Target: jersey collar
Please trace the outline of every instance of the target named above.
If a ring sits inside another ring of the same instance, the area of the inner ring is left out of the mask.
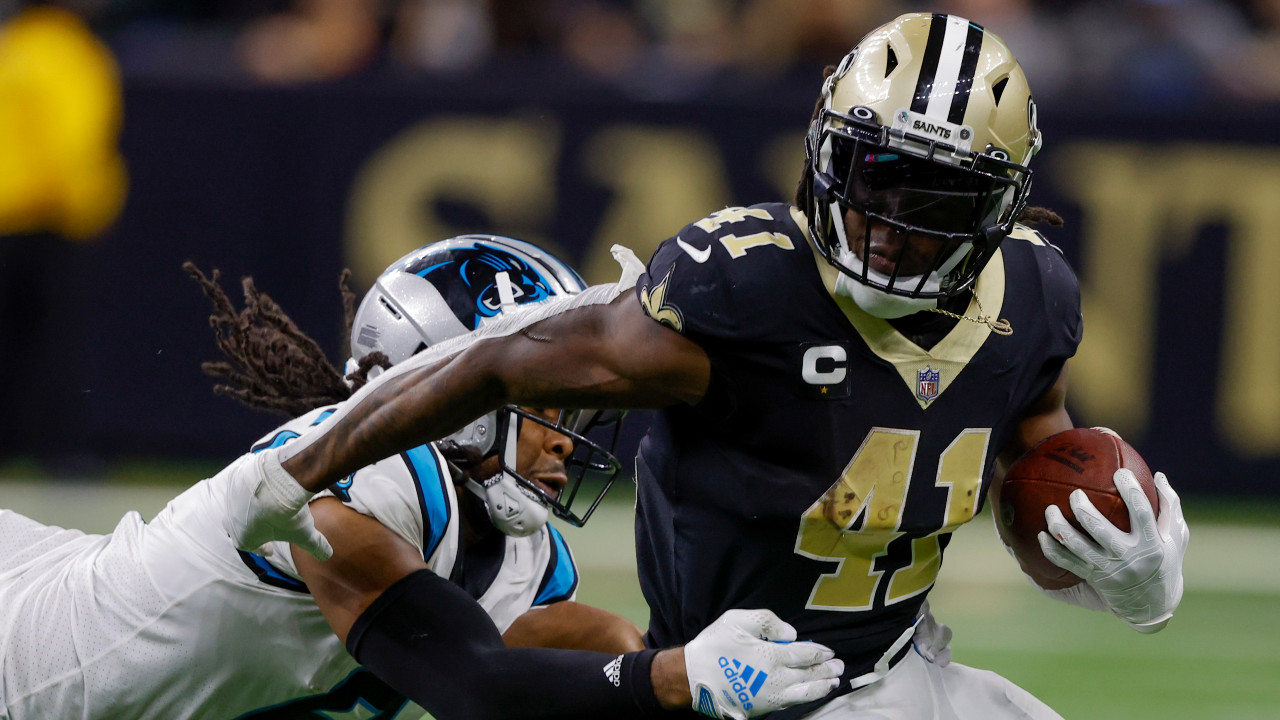
[[[871,351],[894,367],[922,408],[926,408],[941,395],[969,363],[992,333],[988,325],[961,320],[929,351],[919,347],[885,320],[868,314],[847,297],[834,292],[838,271],[814,250],[810,241],[809,247],[826,290]],[[974,283],[973,296],[964,314],[972,318],[984,314],[1000,318],[1005,294],[1005,269],[1002,250],[998,250]],[[799,209],[792,207],[792,218],[808,239],[808,220]],[[921,389],[922,378],[931,377],[932,372],[938,374],[936,388],[926,392]],[[979,301],[984,312],[979,312]]]

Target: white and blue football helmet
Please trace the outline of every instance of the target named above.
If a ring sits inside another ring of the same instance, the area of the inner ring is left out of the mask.
[[[494,235],[463,235],[427,245],[405,255],[386,269],[362,299],[351,328],[351,359],[346,366],[349,374],[364,356],[382,351],[393,365],[437,344],[478,329],[493,318],[557,297],[579,294],[587,285],[572,268],[547,252],[527,242]],[[512,404],[476,420],[440,441],[440,445],[475,459],[497,454],[502,470],[490,478],[467,480],[468,488],[484,500],[492,523],[507,536],[523,537],[538,531],[546,522],[549,510],[572,525],[583,526],[622,469],[612,451],[620,432],[621,412],[584,410],[562,412],[556,424]],[[516,469],[516,440],[521,423],[534,421],[571,438],[575,449],[565,463],[569,481],[558,497],[550,497]],[[599,475],[603,485],[580,515],[571,510],[585,477]],[[604,437],[608,449],[587,437]]]

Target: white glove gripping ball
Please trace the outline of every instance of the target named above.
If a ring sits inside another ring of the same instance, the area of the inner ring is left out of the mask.
[[[821,699],[837,687],[844,665],[828,647],[812,642],[795,642],[796,630],[768,610],[733,609],[726,612],[685,646],[685,662],[694,709],[707,716],[724,719],[743,720],[793,705]]]
[[[1051,562],[1083,578],[1111,611],[1139,632],[1150,633],[1163,628],[1180,602],[1183,592],[1182,564],[1189,540],[1189,530],[1183,516],[1179,500],[1163,473],[1156,473],[1154,478],[1160,505],[1158,519],[1131,471],[1121,468],[1114,473],[1113,481],[1130,512],[1131,532],[1123,533],[1100,514],[1082,491],[1074,491],[1070,497],[1070,505],[1075,515],[1087,532],[1087,536],[1076,531],[1065,519],[1058,506],[1049,506],[1045,512],[1049,533],[1042,532],[1038,537],[1043,552]]]

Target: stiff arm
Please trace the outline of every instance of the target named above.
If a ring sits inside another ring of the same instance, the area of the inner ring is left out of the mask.
[[[376,520],[344,505],[337,498],[323,497],[310,503],[317,526],[331,541],[335,552],[329,561],[321,562],[295,546],[292,552],[294,563],[333,630],[344,645],[356,619],[389,587],[416,571],[429,568],[417,549]],[[571,601],[562,601],[551,605],[534,607],[515,620],[502,636],[507,647],[535,647],[590,650],[616,654],[642,650],[641,630],[632,623],[613,612]]]
[[[700,346],[647,317],[627,287],[620,284],[589,288],[582,295],[514,316],[494,326],[495,332],[464,336],[458,344],[442,344],[392,368],[347,401],[340,410],[315,431],[281,449],[281,466],[306,490],[316,492],[357,469],[395,453],[443,437],[477,417],[506,404],[569,408],[655,408],[682,402],[695,403],[704,395],[710,376],[710,361]]]

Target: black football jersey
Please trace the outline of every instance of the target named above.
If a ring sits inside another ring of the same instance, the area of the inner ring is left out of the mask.
[[[911,624],[936,577],[952,532],[979,512],[998,453],[1010,440],[1020,417],[1053,383],[1080,340],[1081,323],[1078,282],[1059,251],[1030,229],[1019,227],[977,280],[967,315],[1006,318],[1013,335],[995,335],[987,325],[962,320],[929,350],[919,348],[885,321],[866,314],[833,291],[836,271],[810,248],[802,213],[785,203],[722,210],[686,227],[659,247],[637,285],[637,297],[648,315],[701,345],[711,360],[711,382],[698,406],[674,406],[658,413],[638,456],[637,551],[641,585],[652,612],[647,642],[658,647],[687,642],[728,608],[769,608],[798,629],[799,637],[829,645],[846,663],[846,679],[868,672],[895,639]]]

